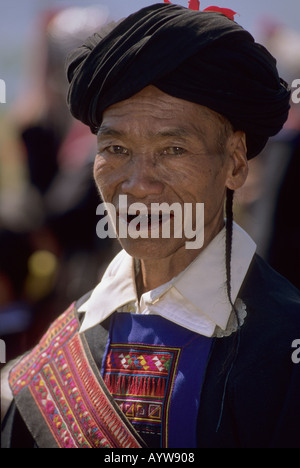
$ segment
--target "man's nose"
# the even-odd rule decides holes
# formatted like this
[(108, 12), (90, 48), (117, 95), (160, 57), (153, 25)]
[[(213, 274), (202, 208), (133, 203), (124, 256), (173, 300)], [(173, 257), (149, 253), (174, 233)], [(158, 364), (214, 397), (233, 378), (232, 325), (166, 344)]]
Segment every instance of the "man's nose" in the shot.
[(143, 198), (147, 197), (151, 195), (158, 195), (162, 193), (164, 185), (163, 184), (159, 177), (159, 174), (155, 162), (146, 156), (142, 157), (138, 157), (133, 161), (129, 172), (126, 178), (122, 184), (122, 190), (123, 194), (130, 195), (135, 198)]

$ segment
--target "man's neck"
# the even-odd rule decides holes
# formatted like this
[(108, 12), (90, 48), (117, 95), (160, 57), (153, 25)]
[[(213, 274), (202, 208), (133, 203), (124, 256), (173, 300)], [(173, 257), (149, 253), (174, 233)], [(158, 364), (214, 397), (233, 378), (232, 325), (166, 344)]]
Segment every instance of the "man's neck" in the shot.
[(189, 266), (207, 246), (212, 240), (222, 229), (224, 225), (223, 221), (216, 229), (206, 236), (204, 244), (201, 249), (187, 249), (183, 246), (169, 256), (162, 258), (148, 258), (140, 260), (140, 268), (136, 277), (136, 286), (138, 298), (139, 300), (143, 293), (150, 291), (168, 282), (177, 276)]

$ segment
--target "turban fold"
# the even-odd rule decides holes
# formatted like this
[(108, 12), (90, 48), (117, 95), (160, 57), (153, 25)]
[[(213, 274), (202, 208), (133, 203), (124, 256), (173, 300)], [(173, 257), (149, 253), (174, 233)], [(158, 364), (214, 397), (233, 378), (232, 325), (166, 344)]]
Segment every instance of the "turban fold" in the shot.
[(104, 110), (111, 105), (129, 98), (148, 85), (152, 84), (169, 95), (205, 106), (226, 117), (236, 130), (243, 130), (246, 134), (249, 159), (258, 154), (264, 147), (269, 137), (275, 135), (280, 131), (288, 116), (290, 93), (285, 82), (279, 77), (275, 60), (263, 46), (255, 42), (252, 35), (235, 22), (220, 13), (207, 11), (203, 12), (194, 11), (181, 6), (170, 4), (154, 4), (129, 16), (108, 33), (101, 31), (88, 38), (84, 45), (76, 50), (68, 57), (67, 72), (69, 83), (68, 103), (73, 116), (90, 126), (92, 132), (96, 134), (100, 126)]

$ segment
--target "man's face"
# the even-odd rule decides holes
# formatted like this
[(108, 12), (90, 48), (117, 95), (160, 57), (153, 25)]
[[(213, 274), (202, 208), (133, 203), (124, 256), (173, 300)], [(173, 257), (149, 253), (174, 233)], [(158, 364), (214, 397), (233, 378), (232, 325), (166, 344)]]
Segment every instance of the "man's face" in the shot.
[[(94, 176), (103, 200), (107, 203), (113, 204), (118, 212), (120, 195), (126, 195), (128, 205), (138, 202), (146, 205), (150, 209), (153, 203), (181, 204), (183, 213), (184, 204), (204, 203), (204, 247), (219, 232), (223, 224), (223, 205), (230, 166), (228, 157), (219, 154), (217, 142), (223, 125), (213, 112), (199, 105), (172, 97), (151, 86), (149, 86), (131, 98), (113, 105), (104, 111), (102, 123), (98, 135), (98, 151), (94, 167)], [(185, 248), (186, 237), (182, 228), (183, 238), (141, 238), (133, 239), (129, 237), (120, 240), (122, 247), (135, 258), (161, 258), (169, 256)], [(124, 221), (130, 222), (130, 217)]]

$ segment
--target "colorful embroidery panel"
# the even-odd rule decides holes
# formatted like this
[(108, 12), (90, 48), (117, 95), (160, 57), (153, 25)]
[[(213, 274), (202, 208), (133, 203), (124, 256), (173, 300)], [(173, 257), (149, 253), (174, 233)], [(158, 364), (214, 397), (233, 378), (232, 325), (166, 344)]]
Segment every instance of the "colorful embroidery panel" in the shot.
[(116, 344), (111, 344), (109, 351), (107, 355), (104, 377), (105, 383), (123, 412), (140, 433), (142, 437), (146, 435), (155, 435), (160, 439), (162, 432), (162, 423), (168, 419), (168, 413), (170, 397), (179, 357), (180, 353), (180, 349), (155, 346)]
[(130, 313), (118, 312), (112, 317), (109, 335), (109, 345), (103, 361), (102, 373), (106, 383), (116, 402), (149, 447), (154, 448), (195, 448), (197, 444), (197, 425), (201, 391), (212, 342), (212, 338), (207, 338), (182, 327), (158, 315), (145, 315)]
[(76, 316), (75, 317), (74, 305), (71, 305), (51, 326), (47, 332), (42, 338), (38, 345), (15, 366), (10, 374), (10, 384), (13, 389), (14, 395), (18, 395), (20, 391), (30, 383), (33, 377), (38, 374), (45, 364), (51, 360), (57, 349), (63, 347), (64, 345), (78, 329), (78, 322)]
[(40, 344), (13, 369), (10, 378), (10, 382), (15, 395), (22, 397), (22, 389), (27, 388), (36, 404), (34, 411), (38, 410), (39, 418), (42, 422), (41, 427), (35, 426), (36, 417), (32, 417), (34, 422), (31, 428), (37, 437), (42, 438), (44, 423), (48, 428), (58, 447), (69, 448), (137, 448), (141, 447), (113, 406), (100, 384), (101, 376), (96, 377), (88, 361), (82, 341), (78, 333), (78, 323), (73, 308), (70, 308), (51, 328)]

